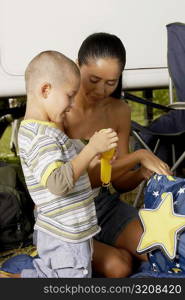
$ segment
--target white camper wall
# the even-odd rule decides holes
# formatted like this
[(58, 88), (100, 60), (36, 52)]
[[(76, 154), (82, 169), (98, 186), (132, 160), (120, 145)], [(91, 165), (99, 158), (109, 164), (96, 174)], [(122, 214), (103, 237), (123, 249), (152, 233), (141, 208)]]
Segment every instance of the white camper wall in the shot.
[(60, 51), (75, 60), (76, 59), (78, 50), (83, 40), (91, 33), (102, 31), (112, 33), (118, 35), (125, 45), (127, 52), (127, 63), (123, 78), (124, 87), (128, 89), (150, 87), (160, 87), (167, 86), (168, 82), (167, 59), (167, 41), (166, 24), (173, 22), (185, 22), (185, 0), (180, 0), (176, 1), (172, 0), (63, 0), (0, 0), (0, 7), (0, 96), (6, 96), (21, 95), (25, 93), (23, 76), (25, 68), (31, 58), (41, 51), (51, 49)]

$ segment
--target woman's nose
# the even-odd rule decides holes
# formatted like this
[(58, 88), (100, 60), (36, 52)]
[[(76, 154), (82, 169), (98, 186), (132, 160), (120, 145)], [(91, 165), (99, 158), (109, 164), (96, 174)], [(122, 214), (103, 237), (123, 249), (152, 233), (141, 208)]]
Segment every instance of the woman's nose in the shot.
[(100, 96), (104, 96), (105, 92), (105, 85), (104, 84), (100, 84), (100, 83), (96, 86), (95, 93)]

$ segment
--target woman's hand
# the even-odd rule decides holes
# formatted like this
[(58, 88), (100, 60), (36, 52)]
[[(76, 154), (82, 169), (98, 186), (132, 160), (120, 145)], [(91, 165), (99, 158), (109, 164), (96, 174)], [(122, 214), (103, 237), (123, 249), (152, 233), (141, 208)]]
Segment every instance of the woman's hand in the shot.
[(140, 172), (143, 179), (147, 180), (151, 179), (149, 178), (155, 173), (150, 170), (142, 166), (140, 168)]
[(152, 172), (162, 175), (172, 175), (172, 173), (170, 170), (169, 166), (155, 155), (151, 152), (147, 150), (143, 149), (139, 150), (138, 149), (140, 159), (139, 160), (140, 164), (144, 167)]

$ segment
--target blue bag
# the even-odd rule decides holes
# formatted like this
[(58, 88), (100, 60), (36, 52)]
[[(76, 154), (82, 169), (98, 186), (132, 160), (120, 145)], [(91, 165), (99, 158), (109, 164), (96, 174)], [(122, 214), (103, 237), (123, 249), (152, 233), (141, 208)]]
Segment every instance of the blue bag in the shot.
[[(138, 273), (132, 276), (133, 278), (140, 277), (174, 277), (179, 278), (185, 277), (185, 230), (177, 235), (177, 246), (176, 255), (174, 259), (172, 260), (167, 257), (160, 248), (153, 250), (148, 253), (149, 262), (141, 265), (140, 269)], [(144, 203), (146, 209), (154, 209), (158, 207), (161, 201), (161, 197), (163, 193), (172, 193), (173, 197), (173, 203), (174, 213), (182, 215), (185, 215), (185, 179), (176, 177), (161, 175), (154, 175), (149, 181), (147, 186), (145, 190), (145, 194)]]

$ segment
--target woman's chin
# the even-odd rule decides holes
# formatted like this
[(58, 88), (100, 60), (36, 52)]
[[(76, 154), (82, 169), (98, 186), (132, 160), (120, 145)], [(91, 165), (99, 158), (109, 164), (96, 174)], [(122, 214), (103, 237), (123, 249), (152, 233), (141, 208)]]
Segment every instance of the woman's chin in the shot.
[(106, 98), (103, 96), (101, 96), (91, 95), (89, 98), (90, 101), (93, 102), (100, 101)]
[(94, 103), (98, 101), (98, 98), (95, 96), (89, 96), (88, 99), (89, 104), (90, 103)]

